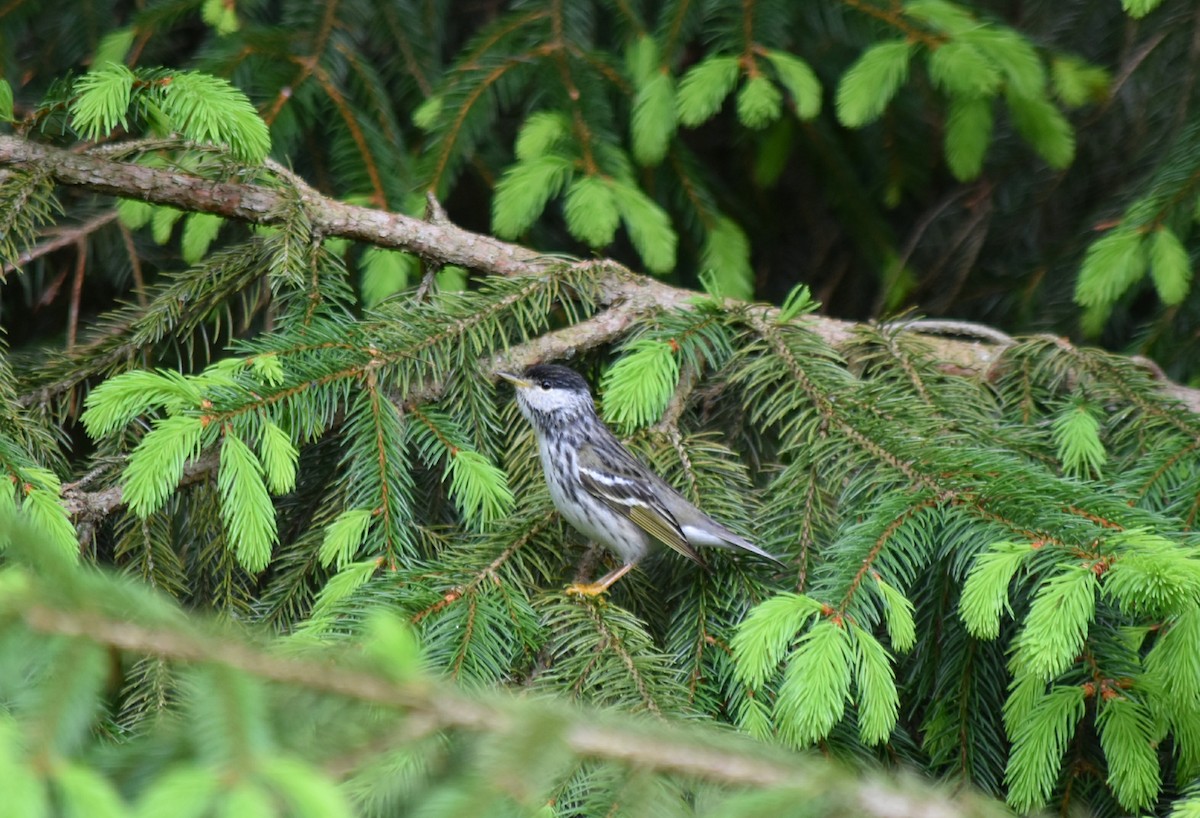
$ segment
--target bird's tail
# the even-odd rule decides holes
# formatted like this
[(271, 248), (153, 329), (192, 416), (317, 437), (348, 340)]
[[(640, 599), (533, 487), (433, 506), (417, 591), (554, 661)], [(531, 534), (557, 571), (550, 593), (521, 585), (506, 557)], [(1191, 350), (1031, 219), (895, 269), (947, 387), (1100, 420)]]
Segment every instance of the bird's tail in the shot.
[(786, 567), (783, 561), (762, 549), (743, 537), (737, 535), (733, 535), (725, 538), (728, 547), (735, 549), (746, 551), (760, 557), (773, 562), (782, 567)]
[(703, 529), (687, 525), (683, 526), (684, 534), (690, 542), (733, 550), (742, 550), (775, 563), (784, 568), (786, 563), (765, 551), (748, 540), (709, 519), (710, 525)]

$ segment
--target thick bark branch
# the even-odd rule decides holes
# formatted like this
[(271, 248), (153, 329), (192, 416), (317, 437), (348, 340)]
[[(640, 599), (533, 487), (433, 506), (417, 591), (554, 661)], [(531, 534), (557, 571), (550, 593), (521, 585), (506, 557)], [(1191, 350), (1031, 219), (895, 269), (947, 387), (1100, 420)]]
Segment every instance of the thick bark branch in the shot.
[[(461, 229), (448, 222), (435, 202), (430, 221), (348, 204), (322, 195), (286, 170), (273, 167), (280, 185), (213, 181), (181, 172), (117, 161), (95, 154), (68, 151), (9, 136), (0, 136), (0, 167), (48, 167), (53, 178), (61, 184), (95, 192), (210, 213), (255, 224), (274, 224), (299, 199), (315, 229), (326, 236), (337, 236), (410, 252), (433, 262), (459, 265), (491, 275), (538, 275), (563, 258), (543, 255), (524, 247)], [(634, 273), (614, 262), (579, 262), (594, 266), (609, 308), (582, 322), (540, 337), (482, 364), (486, 372), (552, 358), (568, 358), (621, 336), (642, 317), (657, 310), (687, 308), (695, 293)], [(912, 331), (921, 332), (948, 370), (975, 377), (986, 373), (1007, 344), (1005, 335), (989, 328), (963, 322), (914, 322)], [(124, 504), (119, 487), (92, 492), (70, 487), (63, 495), (73, 515), (82, 520), (102, 518)], [(805, 317), (809, 327), (836, 348), (851, 339), (854, 323), (820, 316)], [(1200, 392), (1162, 380), (1163, 391), (1200, 413)], [(213, 468), (207, 463), (195, 470), (201, 477)]]
[[(217, 182), (180, 172), (117, 161), (92, 154), (68, 151), (9, 136), (0, 136), (0, 166), (26, 167), (49, 166), (51, 174), (59, 183), (95, 192), (171, 206), (186, 210), (211, 213), (254, 224), (277, 224), (292, 205), (294, 194), (282, 188), (251, 183)], [(553, 261), (529, 249), (466, 231), (448, 223), (428, 222), (398, 214), (342, 203), (304, 186), (297, 191), (316, 231), (327, 236), (338, 236), (405, 250), (439, 263), (461, 265), (500, 275), (526, 274), (541, 271)], [(299, 181), (289, 175), (287, 182), (295, 185)]]
[[(280, 185), (213, 181), (181, 172), (117, 161), (92, 153), (68, 151), (9, 136), (0, 136), (0, 165), (21, 168), (46, 167), (58, 183), (100, 193), (215, 214), (255, 224), (277, 224), (298, 196), (316, 230), (327, 236), (337, 236), (410, 252), (435, 263), (458, 265), (496, 276), (535, 275), (562, 261), (562, 257), (544, 255), (530, 249), (459, 228), (437, 215), (429, 221), (348, 204), (322, 195), (283, 168), (274, 168)], [(544, 336), (515, 351), (506, 359), (513, 364), (549, 357), (567, 357), (617, 337), (642, 316), (657, 309), (686, 308), (694, 293), (631, 272), (613, 262), (591, 262), (602, 277), (609, 310), (581, 324)], [(923, 334), (947, 370), (974, 377), (987, 373), (1005, 346), (994, 330), (965, 322), (928, 322), (929, 332), (925, 334), (922, 321), (914, 323), (911, 330)], [(813, 315), (804, 321), (835, 348), (849, 341), (855, 325), (851, 322)], [(1162, 391), (1200, 413), (1200, 391), (1162, 380)], [(491, 370), (500, 364), (500, 360), (489, 362)], [(946, 337), (950, 323), (955, 337)], [(1153, 365), (1147, 368), (1161, 376)]]

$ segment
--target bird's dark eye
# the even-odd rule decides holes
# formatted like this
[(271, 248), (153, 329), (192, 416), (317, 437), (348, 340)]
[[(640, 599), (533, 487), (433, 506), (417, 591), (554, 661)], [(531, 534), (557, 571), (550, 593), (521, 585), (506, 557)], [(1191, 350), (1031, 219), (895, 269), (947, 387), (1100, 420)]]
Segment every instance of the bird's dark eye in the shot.
[(544, 390), (548, 391), (551, 387), (551, 382), (548, 380), (542, 380), (540, 383), (540, 387)]

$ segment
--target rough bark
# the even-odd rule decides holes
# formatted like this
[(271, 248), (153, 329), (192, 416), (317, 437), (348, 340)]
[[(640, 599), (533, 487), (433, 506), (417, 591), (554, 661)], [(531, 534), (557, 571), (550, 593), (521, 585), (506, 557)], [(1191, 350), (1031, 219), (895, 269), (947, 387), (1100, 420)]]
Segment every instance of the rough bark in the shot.
[[(59, 184), (98, 193), (168, 205), (185, 210), (211, 213), (254, 224), (275, 225), (298, 198), (317, 232), (327, 236), (337, 236), (413, 253), (433, 263), (458, 265), (491, 275), (538, 275), (564, 259), (460, 228), (449, 222), (436, 202), (431, 200), (432, 219), (426, 220), (345, 203), (322, 195), (284, 168), (269, 162), (264, 177), (270, 182), (219, 182), (185, 173), (116, 160), (98, 151), (65, 150), (10, 136), (0, 136), (0, 174), (3, 168), (46, 168)], [(659, 309), (687, 308), (695, 293), (636, 273), (612, 261), (584, 261), (601, 281), (606, 309), (584, 321), (538, 338), (484, 365), (489, 370), (551, 358), (566, 358), (621, 336), (640, 318)], [(986, 377), (1005, 347), (1014, 341), (999, 330), (967, 322), (913, 321), (905, 327), (923, 336), (947, 371), (969, 377)], [(63, 495), (76, 518), (101, 518), (123, 504), (119, 489), (92, 493), (70, 486)], [(806, 316), (803, 320), (835, 348), (851, 339), (855, 323), (822, 316)], [(1169, 382), (1152, 362), (1142, 362), (1159, 380), (1164, 391), (1194, 412), (1200, 412), (1200, 391)]]
[[(315, 230), (326, 236), (337, 236), (413, 253), (431, 262), (457, 265), (494, 275), (535, 275), (560, 262), (561, 258), (459, 228), (447, 220), (438, 206), (431, 221), (349, 204), (321, 195), (293, 174), (274, 165), (275, 184), (214, 181), (178, 171), (147, 167), (84, 151), (65, 150), (10, 136), (0, 136), (0, 167), (47, 167), (58, 183), (95, 192), (167, 205), (190, 211), (207, 212), (255, 224), (278, 224), (292, 197), (300, 197)], [(605, 277), (609, 303), (630, 305), (613, 316), (588, 323), (587, 329), (611, 337), (618, 334), (647, 309), (686, 308), (694, 293), (632, 272), (614, 262), (582, 262), (591, 264)], [(912, 330), (926, 336), (946, 365), (972, 375), (986, 372), (1010, 338), (994, 329), (966, 322), (931, 321), (910, 323)], [(850, 339), (855, 323), (819, 316), (804, 319), (834, 347)], [(1164, 382), (1164, 387), (1195, 411), (1200, 411), (1200, 392)], [(583, 340), (583, 331), (559, 336), (569, 342)]]

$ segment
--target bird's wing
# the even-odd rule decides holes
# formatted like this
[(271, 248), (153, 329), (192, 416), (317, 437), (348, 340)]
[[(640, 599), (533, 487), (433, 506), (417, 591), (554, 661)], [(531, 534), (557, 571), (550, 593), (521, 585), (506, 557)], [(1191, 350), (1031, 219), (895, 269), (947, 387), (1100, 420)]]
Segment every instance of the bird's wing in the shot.
[(637, 479), (642, 467), (614, 441), (614, 448), (607, 452), (608, 458), (602, 457), (591, 443), (583, 444), (578, 455), (578, 468), (580, 480), (587, 491), (610, 508), (628, 518), (640, 528), (681, 554), (703, 566), (703, 561), (688, 541), (679, 524), (664, 504), (653, 492), (653, 483)]

